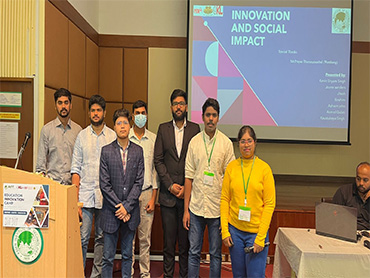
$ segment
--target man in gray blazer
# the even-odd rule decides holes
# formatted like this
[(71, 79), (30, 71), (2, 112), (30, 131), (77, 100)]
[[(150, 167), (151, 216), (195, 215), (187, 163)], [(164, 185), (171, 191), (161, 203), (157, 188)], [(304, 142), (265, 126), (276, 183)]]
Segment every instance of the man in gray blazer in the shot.
[(154, 162), (160, 181), (159, 204), (160, 202), (163, 230), (163, 241), (164, 245), (163, 249), (164, 259), (163, 265), (164, 269), (164, 278), (174, 276), (175, 252), (176, 241), (178, 238), (180, 277), (187, 277), (188, 267), (188, 252), (189, 246), (188, 235), (182, 224), (184, 208), (184, 189), (185, 161), (188, 145), (193, 136), (200, 132), (199, 125), (186, 120), (187, 108), (187, 94), (179, 88), (173, 91), (170, 99), (171, 103), (171, 110), (173, 117), (172, 121), (161, 124), (158, 129), (154, 152)]
[(113, 263), (120, 231), (121, 239), (122, 269), (122, 277), (131, 277), (132, 251), (132, 244), (136, 229), (140, 221), (139, 200), (144, 179), (144, 161), (142, 148), (134, 143), (129, 141), (128, 137), (130, 128), (130, 114), (128, 110), (124, 109), (119, 109), (114, 112), (113, 120), (114, 122), (114, 129), (118, 139), (102, 148), (100, 162), (100, 187), (103, 197), (103, 205), (101, 213), (101, 227), (104, 233), (103, 263), (102, 270), (102, 277), (112, 277), (113, 271)]

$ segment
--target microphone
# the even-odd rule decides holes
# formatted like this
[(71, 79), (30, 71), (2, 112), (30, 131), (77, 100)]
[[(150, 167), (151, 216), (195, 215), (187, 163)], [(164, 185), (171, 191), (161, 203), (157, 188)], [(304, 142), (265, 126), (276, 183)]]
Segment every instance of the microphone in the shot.
[[(253, 252), (254, 248), (254, 246), (249, 246), (251, 247), (245, 247), (244, 249), (245, 253), (249, 253)], [(270, 244), (270, 242), (266, 242), (264, 246), (265, 247), (269, 246)]]
[(17, 157), (17, 160), (14, 168), (17, 169), (17, 168), (19, 161), (20, 160), (25, 149), (29, 139), (31, 138), (31, 134), (30, 132), (26, 132), (24, 141), (23, 142)]
[(25, 149), (29, 139), (31, 138), (31, 134), (30, 132), (26, 132), (25, 137), (25, 138), (21, 147), (21, 148)]

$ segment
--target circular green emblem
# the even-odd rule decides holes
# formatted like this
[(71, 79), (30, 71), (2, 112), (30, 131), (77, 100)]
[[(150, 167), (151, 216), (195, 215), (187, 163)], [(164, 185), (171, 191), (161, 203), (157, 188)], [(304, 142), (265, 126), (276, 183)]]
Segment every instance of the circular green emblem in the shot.
[(37, 261), (41, 255), (43, 250), (43, 246), (44, 244), (42, 234), (39, 229), (31, 228), (16, 228), (13, 234), (12, 241), (12, 246), (13, 252), (19, 261), (25, 264), (31, 264)]

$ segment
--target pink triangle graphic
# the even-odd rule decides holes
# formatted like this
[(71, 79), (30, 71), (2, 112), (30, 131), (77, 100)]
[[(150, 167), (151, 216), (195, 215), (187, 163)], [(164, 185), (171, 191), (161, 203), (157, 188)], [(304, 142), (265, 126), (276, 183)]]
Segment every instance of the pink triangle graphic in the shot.
[(208, 98), (213, 98), (217, 99), (217, 81), (218, 81), (217, 77), (209, 76), (194, 76), (193, 79), (194, 80), (196, 81), (202, 91), (207, 97)]
[(204, 26), (204, 22), (203, 18), (199, 16), (195, 16), (194, 18), (193, 16), (193, 41), (197, 40), (198, 41), (217, 41), (215, 37), (213, 35), (209, 30), (208, 27)]
[(220, 120), (220, 124), (229, 124), (242, 125), (243, 115), (242, 113), (243, 109), (243, 94), (241, 93), (236, 99), (234, 102), (225, 113)]
[(219, 65), (223, 65), (218, 67), (219, 70), (218, 75), (220, 77), (239, 77), (241, 76), (239, 72), (228, 56), (225, 52), (223, 48), (219, 44)]
[(191, 107), (192, 113), (193, 116), (193, 112), (202, 110), (202, 106), (206, 99), (208, 98), (204, 93), (202, 89), (197, 82), (197, 79), (193, 77), (192, 88), (192, 101), (191, 99), (192, 105)]
[(263, 106), (260, 101), (253, 92), (249, 85), (244, 81), (243, 100), (243, 124), (253, 125), (268, 126), (277, 126), (276, 124)]

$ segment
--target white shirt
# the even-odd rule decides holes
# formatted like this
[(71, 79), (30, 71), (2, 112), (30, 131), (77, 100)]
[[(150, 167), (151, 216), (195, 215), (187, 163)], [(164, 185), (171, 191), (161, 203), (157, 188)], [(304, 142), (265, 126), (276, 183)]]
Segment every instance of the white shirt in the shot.
[(96, 134), (91, 125), (89, 125), (78, 134), (75, 144), (73, 154), (71, 172), (80, 175), (79, 201), (82, 202), (84, 207), (101, 209), (103, 198), (99, 186), (99, 170), (101, 150), (102, 147), (110, 143), (116, 139), (116, 133), (111, 129), (105, 125), (99, 135)]
[(154, 146), (156, 139), (156, 135), (148, 130), (146, 128), (144, 134), (139, 140), (135, 133), (133, 128), (131, 128), (129, 134), (129, 140), (133, 142), (142, 147), (143, 150), (145, 171), (144, 172), (144, 181), (142, 191), (147, 190), (151, 185), (153, 189), (158, 189), (158, 180), (159, 178), (155, 169), (153, 161), (154, 153)]
[(184, 123), (182, 127), (180, 128), (177, 127), (175, 120), (173, 120), (174, 131), (175, 137), (175, 143), (178, 156), (179, 157), (180, 157), (183, 143), (184, 129), (185, 128), (187, 123), (186, 118), (184, 118)]
[[(193, 180), (189, 208), (195, 215), (207, 218), (215, 218), (220, 217), (220, 202), (223, 177), (227, 166), (231, 161), (235, 160), (233, 145), (231, 141), (228, 137), (218, 130), (216, 132), (212, 139), (203, 131), (194, 136), (190, 142), (188, 148), (185, 165), (185, 177)], [(214, 173), (213, 184), (211, 185), (204, 184), (204, 171), (206, 171)], [(208, 159), (211, 153), (213, 144), (214, 146), (210, 161), (210, 167), (208, 167)]]

